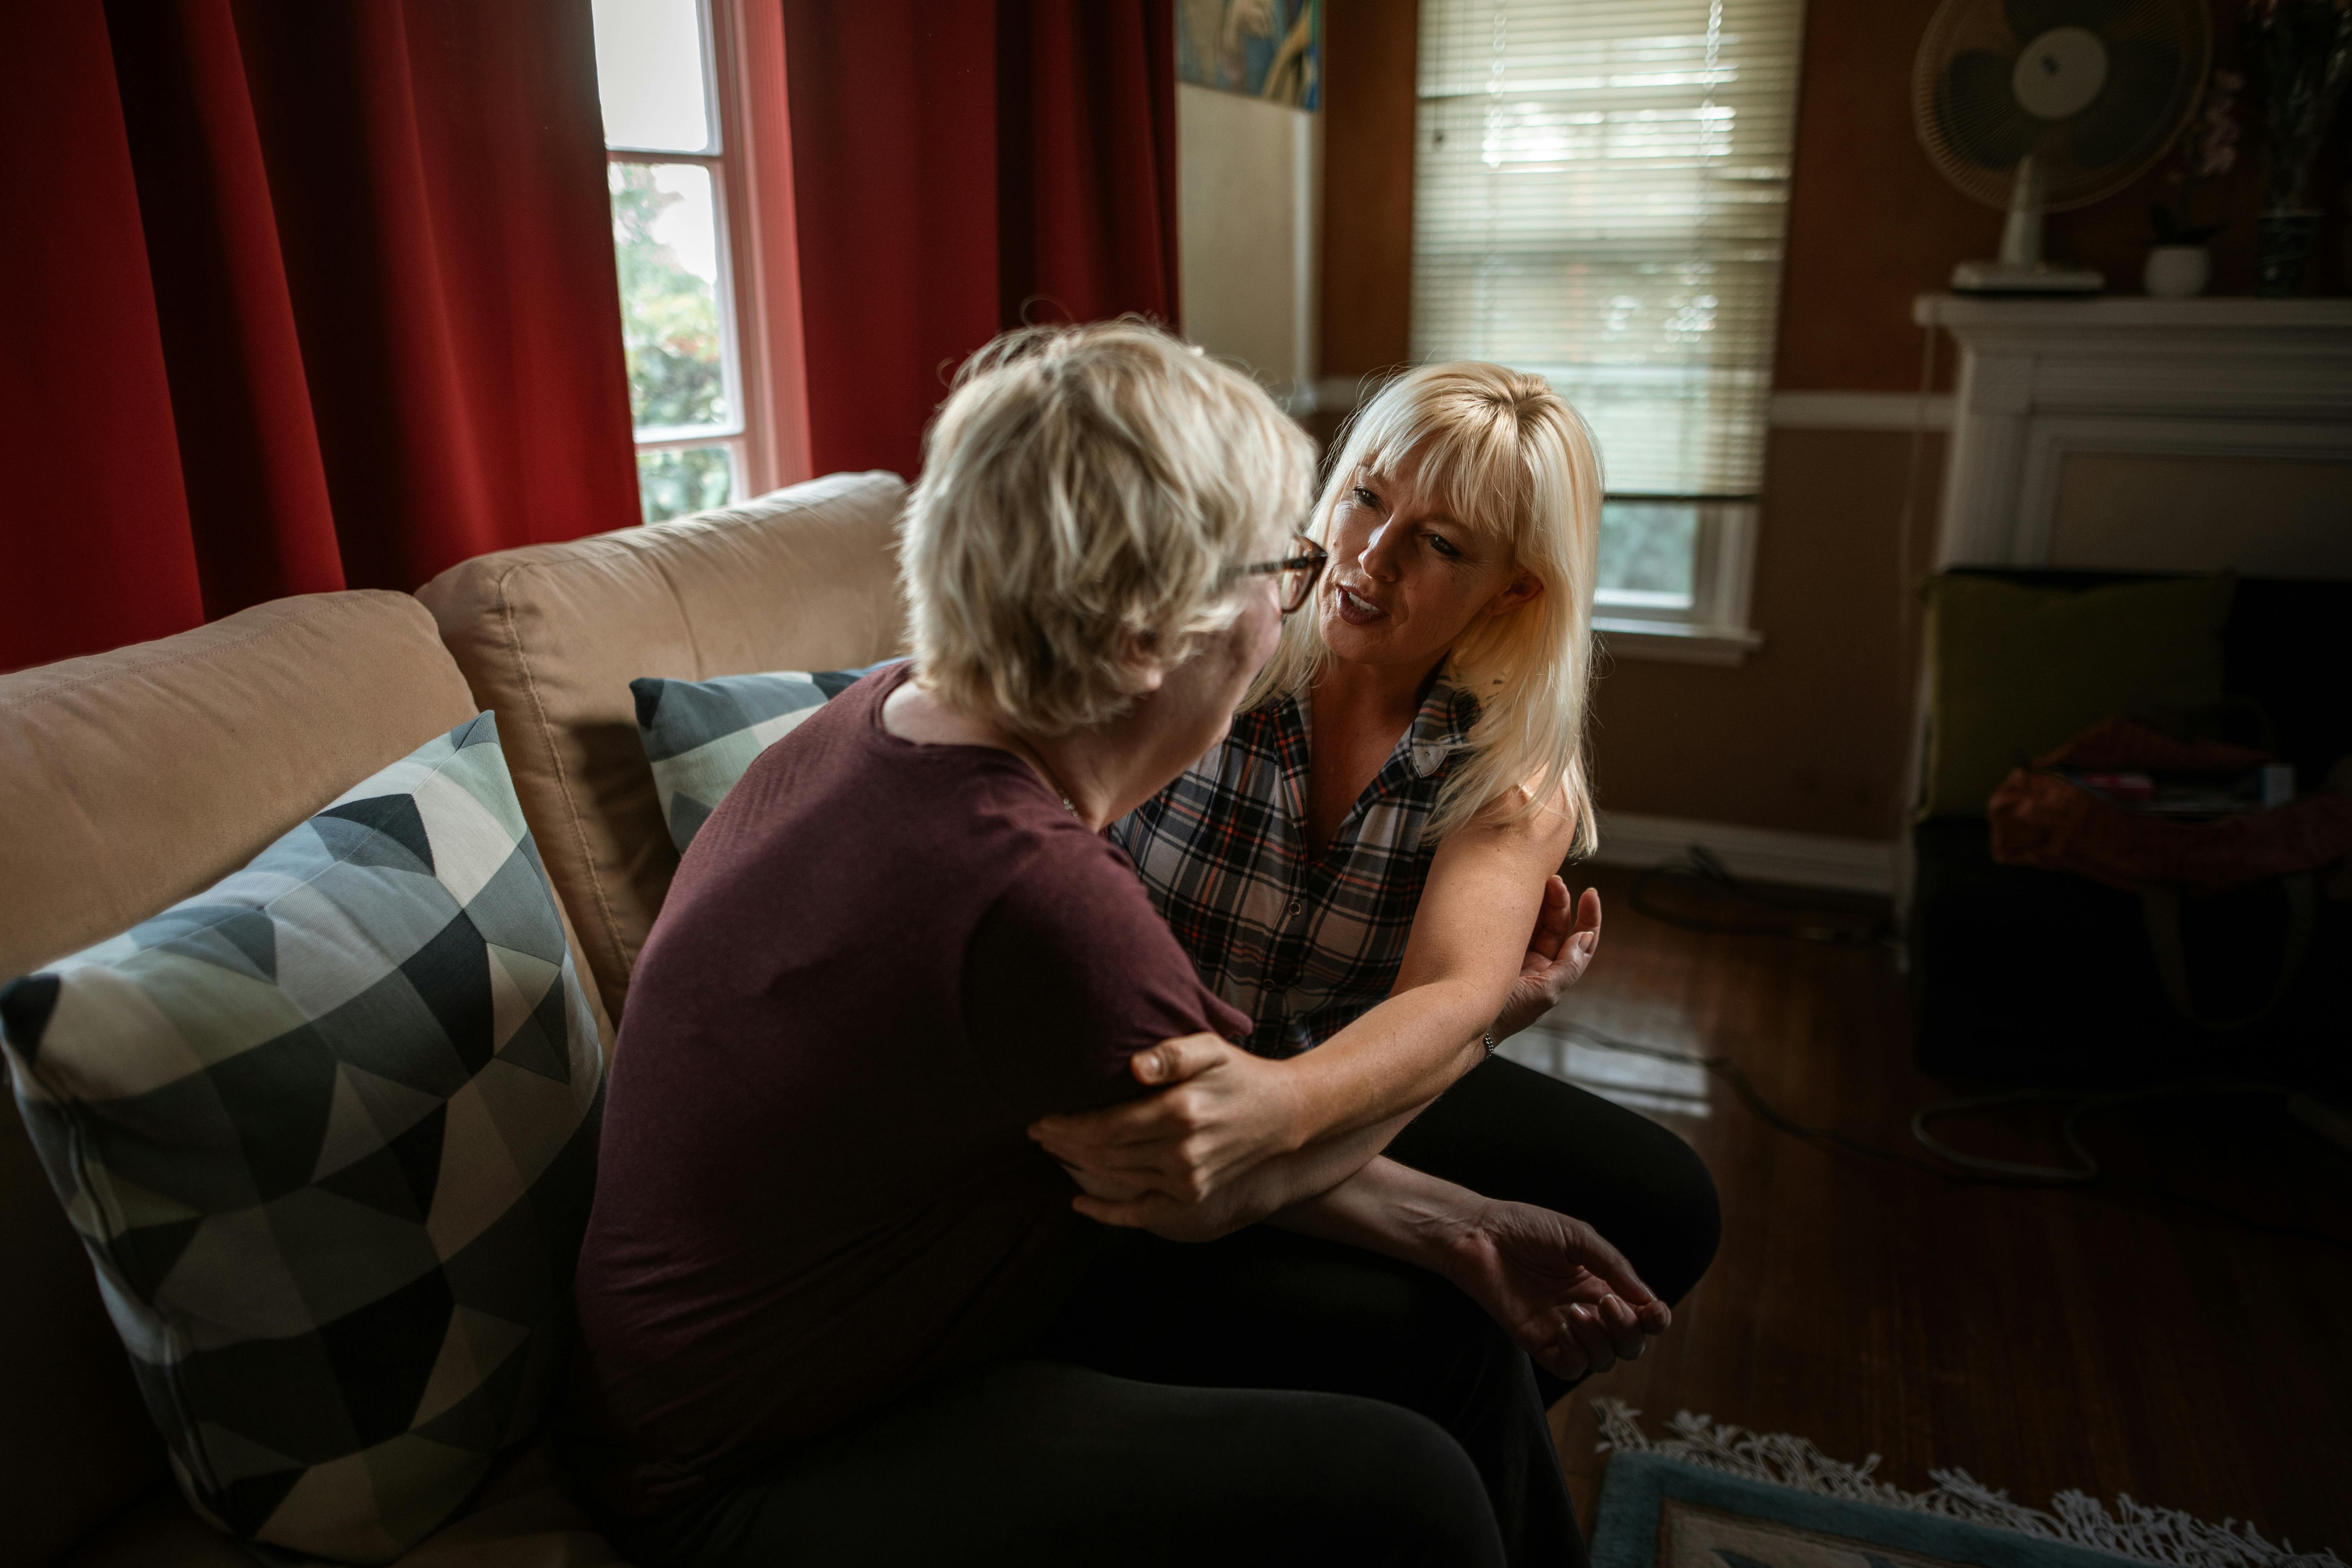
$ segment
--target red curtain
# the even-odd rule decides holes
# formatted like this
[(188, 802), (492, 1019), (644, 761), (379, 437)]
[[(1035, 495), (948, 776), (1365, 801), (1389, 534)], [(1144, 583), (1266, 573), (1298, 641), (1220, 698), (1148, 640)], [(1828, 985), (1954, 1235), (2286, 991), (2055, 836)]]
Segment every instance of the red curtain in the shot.
[(1172, 0), (783, 0), (814, 469), (883, 468), (912, 477), (919, 464), (919, 436), (956, 363), (1003, 328), (1027, 321), (1096, 320), (1130, 311), (1178, 320)]
[(453, 563), (489, 550), (625, 526), (636, 520), (635, 489), (588, 0), (358, 0), (324, 5), (266, 0), (43, 0), (0, 18), (0, 188), (15, 223), (0, 302), (0, 432), (9, 476), (0, 543), (0, 669), (160, 636), (279, 595), (362, 585), (410, 589)]

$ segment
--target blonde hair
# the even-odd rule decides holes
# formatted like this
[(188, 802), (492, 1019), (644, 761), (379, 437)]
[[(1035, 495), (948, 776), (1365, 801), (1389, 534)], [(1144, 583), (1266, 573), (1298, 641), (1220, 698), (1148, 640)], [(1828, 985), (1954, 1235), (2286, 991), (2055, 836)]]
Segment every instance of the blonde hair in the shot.
[[(1312, 537), (1327, 545), (1336, 506), (1365, 469), (1391, 473), (1416, 465), (1423, 493), (1465, 528), (1509, 542), (1517, 568), (1538, 578), (1544, 592), (1504, 616), (1476, 618), (1452, 647), (1448, 668), (1455, 683), (1478, 698), (1480, 715), (1441, 792), (1428, 831), (1439, 836), (1524, 791), (1502, 819), (1520, 820), (1564, 795), (1576, 821), (1573, 853), (1589, 855), (1597, 846), (1584, 739), (1592, 664), (1591, 622), (1603, 485), (1598, 453), (1583, 418), (1538, 376), (1481, 362), (1419, 367), (1391, 381), (1349, 422), (1309, 525)], [(1244, 708), (1309, 690), (1329, 658), (1316, 615), (1299, 614), (1286, 621), (1277, 650), (1244, 698)]]
[(1234, 566), (1271, 551), (1309, 505), (1314, 469), (1312, 443), (1252, 380), (1147, 323), (1132, 319), (1077, 327), (1028, 329), (1007, 333), (970, 357), (925, 438), (925, 468), (901, 517), (901, 569), (918, 679), (949, 707), (1040, 736), (1102, 723), (1126, 710), (1137, 694), (1133, 650), (1171, 666), (1190, 656), (1199, 637), (1227, 628), (1239, 613)]

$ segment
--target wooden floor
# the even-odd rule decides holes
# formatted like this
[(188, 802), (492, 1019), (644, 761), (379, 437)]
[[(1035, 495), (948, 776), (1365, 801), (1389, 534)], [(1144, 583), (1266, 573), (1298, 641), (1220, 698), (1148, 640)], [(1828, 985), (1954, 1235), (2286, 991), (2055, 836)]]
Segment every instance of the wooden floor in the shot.
[[(1653, 1436), (1679, 1408), (1758, 1430), (1799, 1433), (1843, 1460), (1880, 1454), (1882, 1478), (1910, 1489), (1928, 1487), (1930, 1468), (1958, 1468), (2037, 1507), (2064, 1488), (2252, 1522), (2271, 1539), (2352, 1557), (2352, 1252), (2247, 1231), (2147, 1194), (1958, 1187), (1774, 1133), (1713, 1081), (1703, 1115), (1657, 1111), (1708, 1163), (1723, 1194), (1725, 1241), (1711, 1271), (1644, 1358), (1588, 1381), (1552, 1411), (1565, 1472), (1589, 1532), (1603, 1466), (1589, 1399), (1612, 1394), (1640, 1409)], [(1633, 913), (1628, 874), (1594, 870), (1608, 912), (1600, 960), (1559, 1016), (1656, 1046), (1732, 1057), (1783, 1113), (1908, 1151), (1912, 1110), (1953, 1091), (1912, 1070), (1901, 982), (1891, 952), (1690, 932)], [(2271, 1219), (2352, 1234), (2352, 1162), (2290, 1121), (2276, 1102), (2203, 1101), (2116, 1114), (2091, 1127), (2091, 1145), (2123, 1169)], [(1982, 1152), (2055, 1156), (2055, 1141), (2028, 1115), (1963, 1134)], [(1665, 1084), (1662, 1105), (1692, 1087)]]

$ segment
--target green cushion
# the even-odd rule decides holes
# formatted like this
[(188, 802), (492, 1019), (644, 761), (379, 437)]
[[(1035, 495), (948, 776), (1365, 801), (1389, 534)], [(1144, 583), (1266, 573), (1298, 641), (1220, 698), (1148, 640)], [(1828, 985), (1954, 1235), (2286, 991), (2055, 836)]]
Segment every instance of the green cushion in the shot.
[(2234, 578), (2203, 577), (2076, 590), (2028, 587), (1984, 577), (1946, 574), (1928, 584), (1929, 721), (1920, 816), (1982, 816), (1990, 794), (2021, 760), (2044, 753), (2104, 719), (2143, 709), (2195, 709), (2222, 697), (2221, 628), (2231, 612)]

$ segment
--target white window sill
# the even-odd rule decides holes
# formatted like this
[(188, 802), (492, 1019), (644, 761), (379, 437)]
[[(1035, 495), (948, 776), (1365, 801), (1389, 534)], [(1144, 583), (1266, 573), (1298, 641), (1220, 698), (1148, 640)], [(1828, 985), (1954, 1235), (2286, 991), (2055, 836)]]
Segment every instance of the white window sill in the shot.
[(1738, 666), (1763, 643), (1759, 633), (1745, 628), (1596, 616), (1593, 625), (1608, 654), (1614, 658), (1727, 667)]

